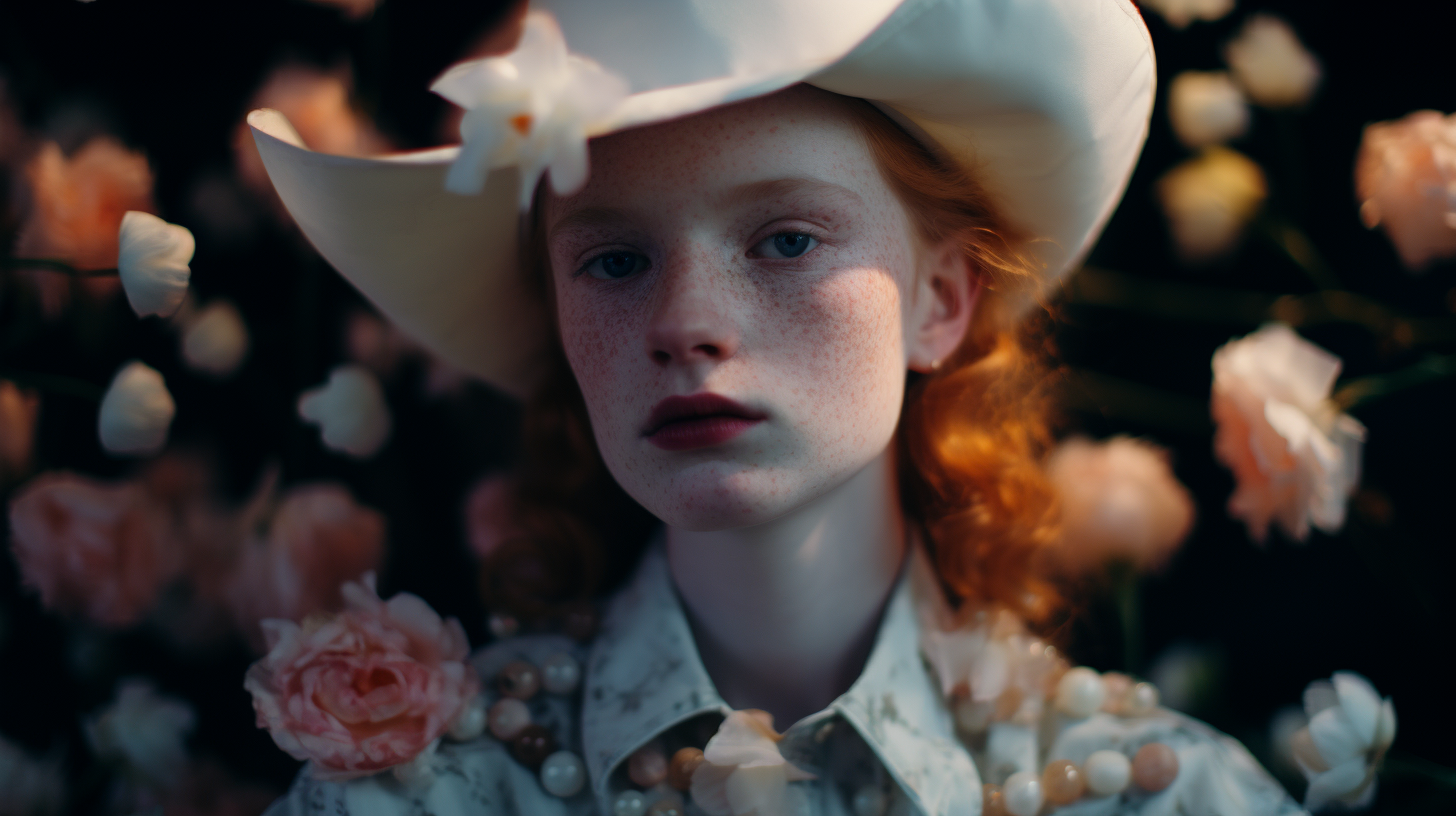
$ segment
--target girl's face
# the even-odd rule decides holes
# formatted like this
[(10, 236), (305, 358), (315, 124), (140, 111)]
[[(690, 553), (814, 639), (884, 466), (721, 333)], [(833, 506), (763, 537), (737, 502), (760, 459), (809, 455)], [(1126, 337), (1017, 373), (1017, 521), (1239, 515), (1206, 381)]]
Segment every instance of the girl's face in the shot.
[(590, 182), (578, 194), (545, 202), (544, 221), (564, 350), (585, 399), (599, 450), (616, 479), (641, 505), (671, 525), (694, 530), (731, 529), (770, 521), (833, 489), (884, 452), (897, 425), (908, 366), (927, 367), (941, 349), (926, 349), (925, 324), (943, 316), (933, 285), (925, 284), (925, 255), (906, 210), (881, 176), (844, 100), (804, 85), (775, 95), (592, 141)]

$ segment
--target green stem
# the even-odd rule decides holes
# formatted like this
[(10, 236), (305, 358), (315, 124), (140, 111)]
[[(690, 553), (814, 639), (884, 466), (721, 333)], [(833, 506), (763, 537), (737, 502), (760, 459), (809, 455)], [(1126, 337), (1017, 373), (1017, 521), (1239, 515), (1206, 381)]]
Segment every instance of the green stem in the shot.
[(1382, 769), (1382, 775), (1416, 776), (1424, 778), (1456, 789), (1456, 770), (1413, 755), (1387, 756)]
[(3, 265), (12, 268), (41, 268), (59, 272), (79, 277), (100, 277), (115, 276), (119, 274), (118, 269), (113, 268), (86, 270), (81, 270), (62, 260), (41, 258), (11, 258), (3, 258)]
[(1394, 372), (1360, 378), (1346, 383), (1335, 392), (1332, 399), (1343, 410), (1347, 411), (1401, 391), (1456, 375), (1456, 355), (1432, 355), (1411, 366)]
[(1301, 269), (1316, 287), (1323, 290), (1337, 290), (1342, 288), (1340, 280), (1320, 254), (1311, 240), (1299, 228), (1284, 220), (1273, 218), (1261, 218), (1258, 223), (1262, 233), (1293, 262)]
[(93, 383), (69, 376), (12, 370), (0, 369), (0, 379), (9, 380), (18, 384), (58, 394), (80, 398), (99, 403), (104, 395), (105, 389)]
[(1137, 675), (1142, 663), (1142, 646), (1140, 608), (1140, 588), (1137, 571), (1131, 564), (1122, 563), (1112, 566), (1112, 573), (1114, 598), (1121, 626), (1123, 650), (1123, 671), (1130, 675)]

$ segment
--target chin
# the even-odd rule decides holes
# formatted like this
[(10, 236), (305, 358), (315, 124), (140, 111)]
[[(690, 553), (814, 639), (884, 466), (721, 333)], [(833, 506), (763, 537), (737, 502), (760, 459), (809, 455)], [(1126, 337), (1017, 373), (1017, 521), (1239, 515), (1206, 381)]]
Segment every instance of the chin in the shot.
[(707, 532), (751, 527), (773, 521), (813, 498), (800, 478), (776, 468), (746, 467), (728, 471), (720, 462), (688, 468), (661, 481), (655, 480), (623, 487), (646, 509), (670, 527), (697, 532)]

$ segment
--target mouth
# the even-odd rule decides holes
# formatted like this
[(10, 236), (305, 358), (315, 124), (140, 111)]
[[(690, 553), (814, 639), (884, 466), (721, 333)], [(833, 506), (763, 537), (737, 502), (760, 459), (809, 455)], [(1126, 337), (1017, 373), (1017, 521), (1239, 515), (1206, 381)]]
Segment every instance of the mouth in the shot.
[(655, 406), (643, 430), (642, 436), (663, 450), (672, 451), (692, 450), (722, 444), (736, 437), (766, 418), (763, 412), (753, 410), (728, 398), (713, 393), (701, 393), (692, 395), (667, 397)]

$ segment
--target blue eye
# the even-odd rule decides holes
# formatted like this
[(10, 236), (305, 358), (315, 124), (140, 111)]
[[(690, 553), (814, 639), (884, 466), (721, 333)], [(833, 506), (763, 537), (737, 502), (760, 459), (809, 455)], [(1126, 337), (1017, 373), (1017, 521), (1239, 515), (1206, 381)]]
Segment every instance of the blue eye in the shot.
[(589, 273), (592, 277), (605, 280), (621, 279), (644, 269), (647, 265), (646, 257), (637, 253), (621, 251), (607, 253), (595, 258), (587, 264), (583, 271)]
[(779, 259), (790, 259), (800, 257), (819, 244), (819, 240), (808, 234), (804, 233), (787, 232), (774, 235), (758, 244), (753, 250), (754, 254), (764, 257)]

